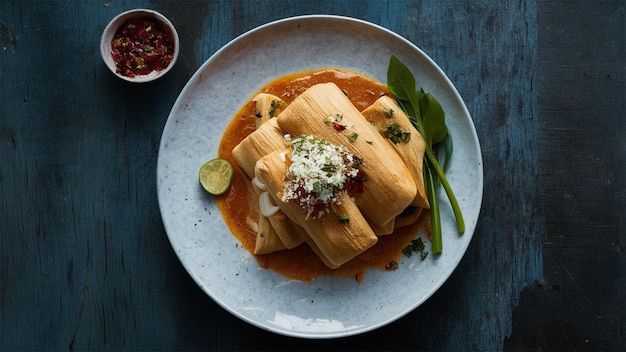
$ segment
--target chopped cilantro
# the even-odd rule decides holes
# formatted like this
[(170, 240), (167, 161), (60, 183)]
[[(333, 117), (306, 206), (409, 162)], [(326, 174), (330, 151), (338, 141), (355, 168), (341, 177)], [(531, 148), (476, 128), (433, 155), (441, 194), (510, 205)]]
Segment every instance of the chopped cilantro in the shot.
[(408, 143), (410, 140), (410, 132), (403, 132), (397, 124), (393, 124), (388, 126), (386, 132), (387, 138), (389, 138), (394, 144), (401, 143)]
[(428, 253), (425, 248), (425, 246), (421, 237), (417, 237), (417, 238), (411, 241), (409, 245), (402, 250), (402, 252), (405, 256), (410, 257), (411, 257), (414, 252), (416, 253), (420, 253), (421, 255), (421, 259), (423, 260), (427, 257)]
[(279, 106), (279, 102), (275, 101), (277, 100), (272, 100), (271, 105), (270, 103), (270, 108), (268, 112), (269, 116), (269, 118), (272, 118), (274, 115), (275, 110), (277, 106), (278, 104)]

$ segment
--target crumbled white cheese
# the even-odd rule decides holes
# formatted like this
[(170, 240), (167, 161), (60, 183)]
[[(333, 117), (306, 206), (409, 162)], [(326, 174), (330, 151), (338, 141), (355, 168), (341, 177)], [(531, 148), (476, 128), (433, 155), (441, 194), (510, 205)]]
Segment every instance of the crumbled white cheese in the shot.
[(286, 201), (294, 201), (307, 211), (307, 218), (313, 214), (313, 218), (321, 216), (323, 212), (312, 214), (320, 204), (326, 206), (332, 203), (338, 203), (340, 195), (347, 180), (356, 177), (359, 172), (360, 159), (351, 154), (341, 146), (335, 145), (325, 140), (318, 140), (311, 136), (299, 136), (292, 139), (292, 151), (290, 157), (291, 162), (287, 174), (287, 180), (282, 198)]

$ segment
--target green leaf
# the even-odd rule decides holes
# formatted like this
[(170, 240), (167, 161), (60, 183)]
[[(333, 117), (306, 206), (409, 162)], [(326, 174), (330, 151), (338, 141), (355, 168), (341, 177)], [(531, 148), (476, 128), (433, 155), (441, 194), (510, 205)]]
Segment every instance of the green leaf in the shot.
[(410, 140), (410, 132), (406, 131), (402, 131), (399, 126), (399, 125), (394, 123), (388, 126), (387, 127), (386, 134), (387, 138), (391, 140), (394, 144), (403, 143), (408, 143)]
[(420, 111), (424, 128), (426, 143), (432, 146), (443, 141), (447, 135), (448, 131), (445, 121), (445, 114), (440, 104), (431, 93), (426, 93), (421, 96), (419, 103)]
[(420, 116), (420, 111), (419, 106), (420, 96), (415, 89), (416, 84), (413, 76), (409, 69), (398, 59), (392, 54), (387, 71), (387, 84), (390, 91), (398, 100), (402, 107), (408, 115), (414, 118), (413, 122), (419, 132), (423, 133), (422, 121)]
[(388, 87), (393, 95), (400, 100), (411, 101), (409, 96), (410, 92), (415, 91), (415, 80), (409, 69), (398, 59), (392, 54), (389, 64), (387, 74), (387, 81)]

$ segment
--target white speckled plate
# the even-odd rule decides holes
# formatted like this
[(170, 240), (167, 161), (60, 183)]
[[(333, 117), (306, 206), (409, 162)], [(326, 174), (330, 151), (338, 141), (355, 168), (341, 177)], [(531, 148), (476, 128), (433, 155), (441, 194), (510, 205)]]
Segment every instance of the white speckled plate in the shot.
[[(163, 222), (173, 249), (193, 279), (212, 299), (234, 315), (258, 327), (284, 335), (308, 338), (331, 338), (358, 334), (375, 329), (391, 322), (410, 312), (430, 297), (448, 278), (463, 256), (470, 242), (478, 219), (483, 189), (482, 161), (479, 143), (471, 118), (458, 92), (438, 66), (413, 44), (394, 33), (376, 25), (355, 19), (326, 15), (289, 18), (259, 27), (235, 39), (216, 53), (199, 68), (182, 91), (174, 105), (163, 132), (158, 157), (157, 176), (158, 196)], [(284, 74), (318, 68), (337, 67), (358, 71), (385, 83), (389, 58), (393, 53), (411, 69), (420, 85), (437, 97), (446, 111), (448, 126), (454, 138), (455, 148), (448, 174), (449, 180), (458, 198), (466, 220), (466, 233), (458, 236), (446, 196), (441, 197), (444, 253), (437, 257), (430, 255), (424, 262), (417, 256), (402, 259), (398, 270), (393, 272), (371, 270), (366, 273), (364, 283), (358, 284), (356, 280), (337, 277), (324, 277), (310, 283), (288, 280), (272, 271), (260, 269), (255, 260), (235, 239), (224, 224), (213, 198), (203, 191), (198, 181), (198, 170), (204, 162), (216, 156), (221, 135), (233, 115), (261, 86)]]

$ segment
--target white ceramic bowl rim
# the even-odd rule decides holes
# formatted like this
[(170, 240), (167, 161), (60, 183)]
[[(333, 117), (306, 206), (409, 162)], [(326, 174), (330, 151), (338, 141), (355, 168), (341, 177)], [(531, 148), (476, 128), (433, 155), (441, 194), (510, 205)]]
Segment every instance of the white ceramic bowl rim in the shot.
[[(102, 58), (105, 64), (109, 69), (113, 73), (118, 77), (127, 81), (136, 83), (147, 82), (157, 79), (167, 73), (175, 64), (177, 60), (180, 46), (178, 33), (172, 23), (163, 15), (156, 11), (148, 9), (133, 9), (121, 13), (111, 20), (104, 30), (100, 42), (100, 50)], [(151, 17), (160, 21), (170, 28), (172, 32), (174, 40), (174, 55), (169, 65), (161, 71), (154, 71), (145, 75), (137, 75), (133, 77), (127, 77), (116, 72), (116, 66), (111, 54), (111, 42), (120, 26), (126, 21), (137, 17)]]

